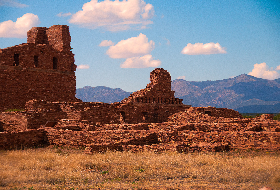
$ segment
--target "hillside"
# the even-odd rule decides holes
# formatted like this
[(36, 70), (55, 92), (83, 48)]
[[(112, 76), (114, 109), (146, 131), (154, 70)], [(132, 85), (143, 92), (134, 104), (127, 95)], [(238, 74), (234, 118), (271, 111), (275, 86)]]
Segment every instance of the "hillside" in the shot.
[(269, 80), (257, 78), (246, 74), (241, 75), (233, 78), (221, 80), (213, 81), (204, 81), (200, 82), (190, 81), (186, 81), (181, 79), (177, 79), (172, 82), (172, 88), (175, 92), (175, 96), (182, 99), (184, 104), (189, 104), (193, 106), (207, 106), (222, 107), (234, 109), (243, 113), (246, 112), (280, 112), (280, 80)]
[[(272, 80), (268, 80), (254, 77), (246, 74), (243, 74), (236, 77), (228, 79), (213, 81), (188, 81), (181, 79), (172, 80), (172, 88), (175, 92), (175, 97), (182, 99), (184, 104), (191, 105), (195, 107), (203, 106), (210, 106), (222, 108), (228, 108), (236, 110), (242, 113), (276, 113), (280, 112), (280, 79)], [(87, 87), (77, 89), (77, 93), (76, 97), (86, 102), (100, 102), (111, 103), (120, 101), (129, 96), (130, 92), (126, 92), (118, 88), (114, 89), (102, 86), (94, 87), (85, 86)]]
[(121, 90), (123, 89), (117, 88), (113, 89), (108, 87), (103, 86), (99, 86), (95, 87), (86, 86), (82, 88), (78, 88), (76, 91), (76, 97), (80, 99), (85, 102), (99, 102), (110, 103), (119, 102), (130, 95), (131, 93), (132, 92), (128, 92)]

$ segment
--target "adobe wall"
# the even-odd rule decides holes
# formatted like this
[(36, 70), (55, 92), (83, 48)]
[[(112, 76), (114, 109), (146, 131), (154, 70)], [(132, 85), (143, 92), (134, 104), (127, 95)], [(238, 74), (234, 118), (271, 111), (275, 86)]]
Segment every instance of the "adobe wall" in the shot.
[(0, 150), (20, 149), (23, 149), (28, 147), (32, 148), (45, 145), (48, 144), (48, 140), (46, 135), (46, 131), (44, 129), (40, 129), (38, 130), (28, 130), (20, 132), (14, 133), (4, 132), (0, 132)]
[(133, 93), (127, 98), (126, 98), (120, 102), (123, 103), (135, 102), (140, 103), (150, 103), (169, 104), (184, 104), (182, 103), (182, 99), (175, 98), (174, 94), (175, 92), (171, 90), (171, 77), (168, 71), (163, 69), (164, 68), (155, 68), (150, 74), (150, 80), (151, 82), (147, 85), (145, 89), (142, 89)]
[(21, 112), (2, 112), (4, 113), (0, 113), (0, 132), (17, 132), (26, 130), (27, 128), (28, 123), (27, 118), (25, 114)]
[(192, 109), (196, 110), (196, 111), (204, 114), (208, 114), (210, 116), (216, 117), (233, 118), (242, 118), (242, 115), (238, 112), (232, 109), (223, 108), (207, 107), (193, 107)]
[(166, 121), (170, 115), (185, 110), (189, 108), (189, 106), (183, 105), (175, 105), (153, 104), (136, 103), (132, 104), (124, 104), (118, 103), (112, 104), (93, 102), (52, 102), (32, 100), (26, 103), (26, 112), (28, 124), (28, 129), (36, 129), (48, 122), (58, 122), (62, 119), (74, 119), (80, 121), (87, 120), (90, 124), (94, 125), (107, 124), (114, 124), (127, 123), (131, 124), (142, 123), (160, 123)]
[(49, 28), (41, 27), (33, 27), (28, 33), (28, 38), (26, 43), (3, 49), (0, 49), (0, 80), (1, 88), (0, 92), (1, 96), (0, 103), (0, 111), (8, 109), (23, 109), (26, 101), (33, 99), (52, 101), (79, 101), (75, 98), (76, 86), (76, 79), (75, 74), (76, 66), (74, 63), (74, 55), (71, 51), (70, 43), (71, 39), (68, 26), (62, 25), (57, 25)]

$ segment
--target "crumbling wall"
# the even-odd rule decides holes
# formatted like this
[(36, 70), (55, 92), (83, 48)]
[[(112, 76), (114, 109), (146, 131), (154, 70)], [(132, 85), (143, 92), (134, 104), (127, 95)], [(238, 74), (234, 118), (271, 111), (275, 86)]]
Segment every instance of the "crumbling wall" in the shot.
[(76, 66), (74, 63), (74, 55), (71, 51), (70, 43), (71, 39), (68, 26), (62, 25), (60, 26), (53, 26), (49, 28), (41, 27), (33, 27), (28, 33), (27, 43), (22, 44), (0, 50), (0, 80), (1, 88), (0, 111), (8, 109), (23, 109), (26, 101), (33, 99), (52, 101), (79, 101), (75, 98), (76, 86), (76, 79), (75, 74)]
[(23, 131), (27, 129), (28, 121), (27, 123), (27, 118), (25, 114), (20, 112), (4, 112), (0, 114), (0, 132), (16, 132)]
[(233, 118), (242, 118), (242, 115), (238, 112), (232, 109), (223, 108), (207, 107), (192, 107), (192, 110), (201, 113), (206, 114), (210, 116), (216, 117)]
[(182, 99), (175, 98), (174, 94), (175, 92), (171, 90), (171, 77), (168, 71), (167, 71), (162, 68), (157, 68), (151, 72), (150, 75), (150, 80), (151, 82), (147, 85), (145, 89), (142, 89), (133, 93), (127, 98), (126, 98), (121, 102), (124, 103), (134, 102), (141, 103), (149, 103), (170, 104), (182, 104)]
[(37, 130), (28, 130), (20, 132), (13, 133), (7, 132), (0, 132), (0, 150), (18, 149), (22, 149), (30, 147), (31, 148), (33, 148), (46, 145), (48, 144), (47, 135), (46, 137), (46, 132), (44, 129), (41, 129)]
[(91, 124), (113, 124), (128, 123), (132, 124), (141, 123), (158, 123), (166, 121), (170, 115), (187, 109), (190, 107), (185, 105), (151, 104), (136, 103), (128, 104), (115, 103), (113, 104), (102, 103), (92, 102), (50, 102), (39, 100), (31, 100), (26, 103), (26, 113), (28, 116), (28, 129), (36, 129), (48, 122), (57, 122), (62, 119), (74, 119), (79, 121), (86, 120)]

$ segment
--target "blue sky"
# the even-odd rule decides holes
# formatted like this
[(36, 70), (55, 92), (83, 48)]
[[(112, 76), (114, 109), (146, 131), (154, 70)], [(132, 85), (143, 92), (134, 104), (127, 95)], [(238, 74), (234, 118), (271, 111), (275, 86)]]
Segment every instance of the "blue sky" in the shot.
[(161, 67), (169, 71), (173, 80), (179, 78), (189, 81), (219, 80), (237, 76), (244, 73), (258, 77), (272, 80), (280, 77), (280, 1), (276, 0), (172, 0), (165, 1), (159, 0), (93, 1), (85, 0), (44, 0), (40, 1), (24, 0), (0, 0), (0, 49), (26, 42), (26, 32), (33, 26), (49, 27), (53, 25), (69, 25), (72, 39), (71, 45), (75, 56), (75, 64), (79, 66), (76, 72), (77, 82), (77, 88), (88, 86), (105, 86), (113, 88), (120, 88), (130, 92), (145, 88), (149, 81), (149, 73), (156, 67)]

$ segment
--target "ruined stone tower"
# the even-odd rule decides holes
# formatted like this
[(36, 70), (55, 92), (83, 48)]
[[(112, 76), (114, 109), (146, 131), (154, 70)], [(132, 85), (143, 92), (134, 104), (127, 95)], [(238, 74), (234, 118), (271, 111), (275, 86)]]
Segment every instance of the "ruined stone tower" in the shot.
[(182, 99), (175, 98), (174, 95), (175, 92), (171, 90), (171, 77), (168, 71), (167, 71), (162, 68), (157, 68), (151, 72), (150, 75), (150, 80), (151, 82), (147, 85), (145, 89), (142, 89), (133, 93), (127, 98), (122, 101), (122, 103), (134, 102), (143, 103), (148, 103), (169, 104), (182, 104)]
[(71, 51), (71, 45), (70, 47), (71, 37), (69, 31), (69, 27), (65, 25), (55, 25), (49, 28), (43, 27), (34, 27), (27, 32), (27, 43), (25, 43), (3, 49), (0, 49), (0, 83), (1, 87), (0, 92), (1, 96), (0, 103), (0, 110), (2, 111), (8, 109), (21, 109), (25, 107), (25, 102), (34, 99), (50, 101), (78, 101), (75, 97), (76, 87), (76, 81), (75, 74), (76, 66), (74, 63), (74, 55)]

